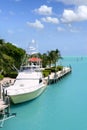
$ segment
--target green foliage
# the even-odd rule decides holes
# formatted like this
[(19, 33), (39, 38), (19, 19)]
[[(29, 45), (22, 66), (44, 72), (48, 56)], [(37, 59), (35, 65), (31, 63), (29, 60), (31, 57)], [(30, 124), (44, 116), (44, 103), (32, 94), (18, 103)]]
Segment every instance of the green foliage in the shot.
[(44, 70), (42, 72), (44, 77), (47, 77), (50, 73), (51, 75), (51, 70), (49, 69)]
[(46, 53), (45, 52), (42, 56), (42, 66), (45, 68), (48, 64), (48, 58)]
[(61, 71), (63, 68), (63, 66), (57, 66), (57, 71)]
[(0, 74), (0, 79), (1, 81), (4, 77), (4, 76)]
[(23, 49), (19, 48), (18, 48), (10, 43), (7, 43), (5, 47), (6, 51), (5, 49), (7, 55), (10, 55), (14, 60), (14, 64), (18, 69), (20, 67), (22, 60), (23, 56), (25, 53), (25, 51)]
[(55, 50), (48, 51), (48, 52), (43, 54), (42, 57), (42, 66), (44, 67), (48, 66), (51, 67), (51, 65), (57, 66), (56, 65), (56, 64), (58, 61), (58, 60), (62, 58), (59, 50), (57, 49)]
[(44, 77), (49, 77), (47, 76), (53, 72), (57, 72), (63, 69), (63, 66), (56, 66), (58, 67), (54, 67), (46, 68), (47, 69), (43, 70), (43, 73)]
[[(23, 56), (24, 56), (25, 52), (23, 49), (17, 47), (10, 43), (5, 43), (3, 39), (0, 39), (0, 73), (2, 70), (2, 74), (5, 76), (13, 75), (9, 73), (14, 72), (16, 73), (16, 69), (15, 71), (13, 67), (14, 66), (19, 69), (20, 65), (21, 65)], [(12, 77), (15, 77), (15, 73), (14, 76)]]
[(15, 70), (14, 72), (10, 72), (8, 75), (8, 77), (15, 78), (16, 78), (18, 74)]

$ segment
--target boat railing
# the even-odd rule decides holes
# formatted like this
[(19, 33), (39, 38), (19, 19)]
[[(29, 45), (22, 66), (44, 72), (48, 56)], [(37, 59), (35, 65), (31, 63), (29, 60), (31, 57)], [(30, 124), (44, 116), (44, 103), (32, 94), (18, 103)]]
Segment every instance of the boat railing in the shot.
[(35, 65), (31, 66), (29, 65), (27, 66), (21, 66), (20, 71), (18, 72), (29, 71), (27, 72), (31, 71), (29, 72), (33, 71), (37, 71), (35, 72), (40, 71), (40, 66), (39, 65)]
[(40, 85), (37, 84), (37, 85), (34, 84), (29, 87), (30, 86), (26, 87), (21, 87), (19, 88), (15, 87), (13, 91), (12, 88), (9, 88), (9, 90), (8, 95), (11, 91), (11, 94), (16, 94), (14, 93), (18, 94), (32, 91), (36, 91), (34, 90), (37, 89), (38, 87), (38, 89), (42, 87), (43, 83), (38, 84)]

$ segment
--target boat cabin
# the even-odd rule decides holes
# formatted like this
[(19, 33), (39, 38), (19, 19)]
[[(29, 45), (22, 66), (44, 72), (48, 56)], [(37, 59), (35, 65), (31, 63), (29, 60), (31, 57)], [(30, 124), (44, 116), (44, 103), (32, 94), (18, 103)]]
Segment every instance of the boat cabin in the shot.
[(27, 62), (27, 65), (25, 65), (21, 66), (20, 71), (25, 71), (23, 70), (27, 71), (27, 70), (31, 71), (35, 70), (33, 71), (40, 71), (40, 68), (42, 68), (42, 59), (35, 57), (31, 57), (33, 58), (29, 58)]

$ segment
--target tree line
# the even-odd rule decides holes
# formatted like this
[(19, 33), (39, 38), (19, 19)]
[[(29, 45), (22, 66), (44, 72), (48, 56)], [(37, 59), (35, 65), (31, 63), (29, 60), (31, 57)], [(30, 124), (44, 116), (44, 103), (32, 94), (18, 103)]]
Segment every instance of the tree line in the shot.
[[(16, 46), (9, 42), (6, 42), (2, 39), (0, 39), (0, 77), (1, 75), (7, 77), (7, 76), (11, 77), (15, 77), (17, 76), (17, 72), (15, 68), (17, 68), (19, 70), (21, 63), (22, 65), (23, 57), (25, 56), (26, 52), (25, 50)], [(42, 67), (47, 67), (47, 66), (51, 67), (51, 65), (57, 66), (56, 65), (57, 61), (61, 58), (62, 58), (59, 50), (57, 48), (56, 50), (46, 51), (48, 52), (41, 54), (42, 53), (38, 53), (38, 55), (42, 60)]]
[(12, 75), (12, 73), (14, 77), (17, 73), (15, 70), (14, 66), (19, 69), (19, 68), (21, 64), (22, 59), (25, 53), (25, 50), (22, 49), (17, 47), (11, 43), (7, 42), (6, 42), (2, 39), (0, 39), (0, 74), (2, 74), (2, 75), (7, 77), (8, 76)]

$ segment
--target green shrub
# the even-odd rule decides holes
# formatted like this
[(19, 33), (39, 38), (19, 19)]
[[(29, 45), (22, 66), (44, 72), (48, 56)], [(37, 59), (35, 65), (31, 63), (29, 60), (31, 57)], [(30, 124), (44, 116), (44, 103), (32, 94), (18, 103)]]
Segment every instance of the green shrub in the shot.
[(55, 67), (56, 66), (45, 69), (46, 70), (51, 72), (49, 73), (54, 72), (56, 71), (57, 72), (63, 69), (63, 66), (59, 66)]
[(9, 77), (14, 78), (16, 78), (18, 74), (17, 72), (11, 72), (9, 76)]
[(4, 77), (4, 76), (0, 74), (0, 79), (1, 81)]
[(51, 72), (55, 72), (56, 71), (55, 67), (51, 67)]
[(63, 69), (63, 66), (57, 66), (57, 70), (60, 71)]
[(44, 77), (47, 77), (50, 73), (51, 75), (51, 70), (46, 70), (48, 69), (44, 70), (43, 69), (43, 73), (42, 71)]

